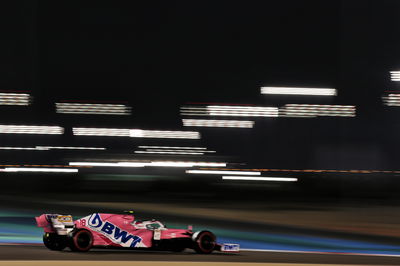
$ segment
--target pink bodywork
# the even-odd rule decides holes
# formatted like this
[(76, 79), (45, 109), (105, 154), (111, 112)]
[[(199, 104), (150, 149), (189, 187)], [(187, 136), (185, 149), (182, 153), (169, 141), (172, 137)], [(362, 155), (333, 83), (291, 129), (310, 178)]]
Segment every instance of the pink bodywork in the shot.
[[(135, 221), (133, 215), (121, 214), (94, 213), (90, 215), (74, 221), (75, 228), (88, 230), (92, 233), (93, 239), (93, 246), (137, 247), (146, 248), (152, 247), (153, 241), (178, 238), (191, 238), (193, 232), (189, 229), (166, 229), (163, 224), (156, 220), (146, 221)], [(57, 214), (43, 214), (35, 218), (38, 226), (43, 228), (45, 233), (57, 233), (50, 221), (51, 217), (57, 217)], [(147, 228), (146, 225), (150, 225), (155, 224), (160, 226), (160, 228), (156, 229)]]
[[(157, 240), (179, 238), (191, 238), (192, 231), (183, 229), (173, 229), (161, 228), (158, 230), (153, 230), (147, 229), (144, 225), (147, 223), (159, 223), (162, 225), (159, 221), (151, 220), (153, 221), (134, 222), (134, 215), (122, 214), (124, 215), (117, 214), (95, 213), (94, 214), (87, 216), (75, 221), (75, 227), (89, 230), (92, 233), (94, 242), (93, 243), (94, 246), (110, 246), (133, 247), (140, 247), (147, 248), (152, 246), (153, 239)], [(124, 238), (130, 240), (123, 242)], [(157, 236), (154, 234), (160, 234)]]
[(39, 227), (41, 227), (43, 228), (45, 233), (54, 233), (55, 231), (53, 227), (52, 226), (51, 222), (48, 221), (48, 214), (43, 214), (35, 218), (37, 223), (38, 228)]

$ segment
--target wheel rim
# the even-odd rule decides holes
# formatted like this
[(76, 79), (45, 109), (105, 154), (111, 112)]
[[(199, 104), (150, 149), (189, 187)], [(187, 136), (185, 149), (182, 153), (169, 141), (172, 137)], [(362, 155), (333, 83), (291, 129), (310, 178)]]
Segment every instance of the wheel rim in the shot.
[(205, 234), (201, 236), (199, 240), (199, 245), (201, 249), (205, 252), (208, 252), (213, 250), (215, 245), (215, 241), (213, 236), (209, 234)]
[(82, 250), (86, 250), (86, 249), (90, 248), (92, 241), (91, 234), (85, 231), (79, 231), (75, 236), (75, 241), (76, 247)]

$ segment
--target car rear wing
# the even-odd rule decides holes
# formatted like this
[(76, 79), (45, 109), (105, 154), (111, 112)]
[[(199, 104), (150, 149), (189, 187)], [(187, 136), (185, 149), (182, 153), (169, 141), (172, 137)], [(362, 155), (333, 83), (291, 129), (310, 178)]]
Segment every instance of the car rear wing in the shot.
[(59, 235), (66, 235), (71, 231), (74, 229), (74, 223), (73, 219), (71, 215), (49, 214), (43, 214), (35, 218), (38, 227), (42, 227), (46, 233), (55, 233)]

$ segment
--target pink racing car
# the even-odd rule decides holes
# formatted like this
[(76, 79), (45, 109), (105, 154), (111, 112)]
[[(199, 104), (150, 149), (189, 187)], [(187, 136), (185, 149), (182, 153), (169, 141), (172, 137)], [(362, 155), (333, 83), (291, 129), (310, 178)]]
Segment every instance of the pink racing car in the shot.
[(108, 247), (121, 248), (142, 249), (165, 250), (179, 252), (187, 248), (195, 250), (198, 253), (208, 254), (216, 250), (224, 252), (239, 252), (239, 244), (217, 244), (215, 235), (209, 231), (201, 231), (193, 232), (191, 226), (186, 229), (170, 229), (165, 227), (161, 222), (156, 220), (136, 221), (132, 212), (122, 214), (94, 213), (74, 221), (71, 215), (45, 214), (36, 217), (37, 226), (44, 228), (44, 232), (43, 241), (45, 246), (51, 250), (62, 250), (68, 246), (73, 251), (87, 252), (93, 247)]

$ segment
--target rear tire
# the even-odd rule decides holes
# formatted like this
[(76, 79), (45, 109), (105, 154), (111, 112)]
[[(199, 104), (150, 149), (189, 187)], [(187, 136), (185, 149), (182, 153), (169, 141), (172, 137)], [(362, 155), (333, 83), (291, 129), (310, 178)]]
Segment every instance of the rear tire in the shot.
[(69, 233), (68, 240), (68, 245), (72, 251), (81, 252), (86, 252), (90, 250), (90, 249), (93, 245), (93, 237), (90, 231), (89, 231), (85, 229), (78, 229), (80, 230), (75, 230)]
[(62, 251), (67, 245), (66, 237), (64, 236), (60, 236), (55, 233), (44, 233), (43, 238), (43, 242), (46, 247), (51, 250)]
[(215, 249), (216, 245), (216, 237), (212, 232), (206, 231), (202, 231), (198, 233), (194, 239), (194, 247), (193, 247), (196, 252), (202, 254), (209, 254)]

